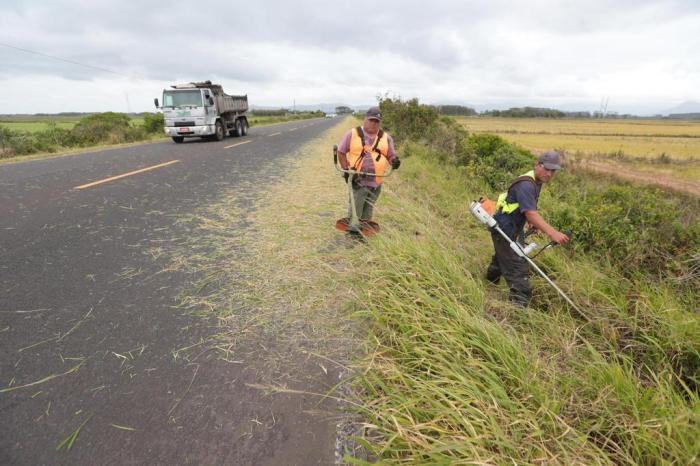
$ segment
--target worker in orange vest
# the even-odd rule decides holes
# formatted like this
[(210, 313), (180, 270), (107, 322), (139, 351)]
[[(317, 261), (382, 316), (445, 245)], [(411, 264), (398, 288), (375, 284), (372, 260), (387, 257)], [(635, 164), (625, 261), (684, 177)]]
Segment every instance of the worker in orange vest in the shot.
[[(383, 177), (389, 165), (395, 170), (399, 168), (401, 162), (395, 151), (393, 138), (379, 127), (382, 116), (379, 107), (374, 106), (368, 109), (362, 125), (347, 131), (337, 149), (339, 161), (343, 170), (351, 169), (365, 174), (354, 176), (351, 181), (347, 172), (343, 174), (346, 181), (352, 182), (352, 193), (357, 211), (357, 215), (361, 222), (367, 222), (372, 219), (373, 208), (380, 194)], [(360, 233), (351, 227), (347, 230), (353, 233)], [(353, 215), (350, 206), (349, 208), (349, 217)]]

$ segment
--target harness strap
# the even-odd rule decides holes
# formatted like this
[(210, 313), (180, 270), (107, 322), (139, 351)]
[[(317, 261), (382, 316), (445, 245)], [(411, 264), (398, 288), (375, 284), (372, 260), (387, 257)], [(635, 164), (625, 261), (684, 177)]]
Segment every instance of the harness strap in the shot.
[[(537, 187), (537, 183), (533, 177), (526, 175), (522, 175), (515, 179), (510, 185), (505, 192), (501, 193), (498, 198), (497, 203), (497, 207), (496, 211), (501, 212), (509, 214), (518, 207), (518, 203), (508, 204), (507, 199), (511, 189), (516, 184), (522, 181), (528, 181), (533, 184)], [(512, 208), (506, 212), (505, 208), (507, 207)]]
[[(364, 147), (365, 147), (364, 142), (364, 133), (361, 126), (357, 126), (356, 130), (361, 141), (363, 148), (362, 152), (355, 165), (356, 170), (358, 163), (361, 167), (361, 161), (365, 154)], [(383, 137), (384, 133), (382, 129), (380, 129), (372, 147), (370, 150), (370, 157), (371, 153), (376, 151), (380, 142), (381, 138)], [(380, 152), (374, 161), (379, 162), (381, 156)]]
[[(384, 134), (383, 130), (380, 129), (378, 133), (374, 144), (371, 150), (371, 152), (375, 152), (377, 149), (379, 143)], [(377, 157), (374, 161), (379, 162), (382, 153), (378, 153)]]

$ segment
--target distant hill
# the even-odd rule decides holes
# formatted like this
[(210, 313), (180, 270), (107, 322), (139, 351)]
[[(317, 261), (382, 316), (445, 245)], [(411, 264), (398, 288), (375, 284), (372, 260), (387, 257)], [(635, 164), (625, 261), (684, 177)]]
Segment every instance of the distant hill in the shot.
[(700, 103), (695, 101), (686, 101), (674, 107), (669, 109), (663, 113), (668, 115), (677, 114), (693, 114), (700, 113)]
[(700, 119), (700, 112), (695, 112), (691, 113), (675, 113), (669, 114), (667, 118), (672, 119), (689, 120)]

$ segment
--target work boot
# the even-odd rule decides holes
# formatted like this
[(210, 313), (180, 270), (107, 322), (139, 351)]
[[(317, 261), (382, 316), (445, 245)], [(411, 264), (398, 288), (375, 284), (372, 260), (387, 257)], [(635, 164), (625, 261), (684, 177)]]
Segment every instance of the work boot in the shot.
[(509, 296), (509, 300), (515, 305), (522, 308), (527, 308), (529, 304), (531, 297), (531, 293), (527, 293), (524, 291), (511, 288)]
[(497, 285), (500, 281), (501, 276), (500, 271), (494, 273), (489, 269), (487, 272), (485, 276), (486, 280), (492, 284)]
[(499, 283), (501, 275), (502, 275), (499, 267), (497, 261), (494, 256), (491, 263), (487, 269), (485, 277), (487, 281), (495, 285)]

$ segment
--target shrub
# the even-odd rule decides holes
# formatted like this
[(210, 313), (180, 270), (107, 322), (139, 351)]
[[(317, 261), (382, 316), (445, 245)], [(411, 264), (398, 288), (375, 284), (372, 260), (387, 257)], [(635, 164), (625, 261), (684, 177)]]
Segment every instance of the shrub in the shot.
[(90, 115), (81, 119), (71, 131), (72, 135), (78, 145), (92, 145), (102, 143), (107, 143), (114, 144), (134, 140), (135, 135), (131, 127), (131, 120), (126, 114), (110, 112), (96, 114)]
[(676, 195), (671, 196), (657, 188), (636, 185), (629, 183), (606, 182), (602, 179), (590, 181), (574, 174), (564, 172), (555, 177), (553, 190), (558, 192), (559, 202), (549, 215), (552, 222), (560, 226), (567, 225), (575, 231), (577, 247), (598, 257), (625, 265), (624, 270), (630, 272), (638, 271), (659, 275), (670, 272), (678, 276), (688, 273), (693, 264), (692, 257), (700, 253), (700, 220), (697, 213), (700, 209), (699, 200)]
[(529, 151), (509, 143), (499, 136), (488, 134), (476, 134), (469, 137), (467, 145), (472, 156), (471, 162), (475, 167), (477, 172), (493, 190), (505, 190), (513, 179), (532, 168), (534, 159), (533, 155)]
[(399, 99), (393, 99), (386, 97), (380, 100), (379, 104), (382, 114), (382, 126), (389, 131), (396, 140), (401, 141), (410, 139), (416, 142), (424, 142), (431, 141), (437, 128), (437, 123), (439, 115), (435, 108), (419, 104), (417, 99), (412, 99), (408, 101), (404, 102)]
[(143, 124), (142, 126), (145, 132), (149, 134), (155, 134), (163, 132), (164, 124), (164, 117), (162, 113), (145, 113), (143, 116)]

